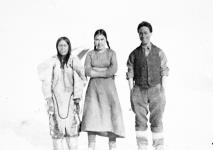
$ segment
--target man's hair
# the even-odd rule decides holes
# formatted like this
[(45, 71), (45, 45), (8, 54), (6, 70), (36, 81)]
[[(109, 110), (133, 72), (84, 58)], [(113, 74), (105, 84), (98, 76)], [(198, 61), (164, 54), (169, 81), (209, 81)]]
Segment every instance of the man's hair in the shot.
[(139, 29), (144, 26), (148, 28), (149, 28), (149, 30), (152, 34), (152, 26), (149, 22), (143, 21), (138, 25), (137, 31), (139, 32)]

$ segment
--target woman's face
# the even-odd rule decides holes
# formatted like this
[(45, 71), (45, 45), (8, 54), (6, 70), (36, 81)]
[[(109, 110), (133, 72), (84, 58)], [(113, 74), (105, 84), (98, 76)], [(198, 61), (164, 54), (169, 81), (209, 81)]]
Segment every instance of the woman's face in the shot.
[(94, 41), (94, 42), (96, 49), (100, 50), (105, 49), (106, 45), (106, 39), (104, 35), (100, 34), (99, 34), (95, 36)]
[(61, 55), (64, 56), (68, 54), (68, 51), (69, 47), (66, 41), (65, 40), (61, 40), (58, 44), (58, 50)]

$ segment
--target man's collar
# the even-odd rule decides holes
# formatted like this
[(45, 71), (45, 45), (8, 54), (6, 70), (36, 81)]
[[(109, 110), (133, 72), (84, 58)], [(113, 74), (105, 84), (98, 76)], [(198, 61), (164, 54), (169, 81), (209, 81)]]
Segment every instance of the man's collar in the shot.
[(148, 44), (144, 46), (141, 44), (142, 49), (146, 49), (151, 50), (151, 42), (149, 43)]

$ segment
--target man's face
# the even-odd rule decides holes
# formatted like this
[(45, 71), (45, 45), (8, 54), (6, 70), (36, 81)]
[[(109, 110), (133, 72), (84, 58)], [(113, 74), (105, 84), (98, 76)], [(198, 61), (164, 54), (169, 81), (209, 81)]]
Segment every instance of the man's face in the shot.
[(150, 39), (152, 34), (149, 29), (148, 27), (144, 26), (142, 26), (138, 31), (139, 37), (142, 43), (142, 45), (146, 45), (150, 43)]

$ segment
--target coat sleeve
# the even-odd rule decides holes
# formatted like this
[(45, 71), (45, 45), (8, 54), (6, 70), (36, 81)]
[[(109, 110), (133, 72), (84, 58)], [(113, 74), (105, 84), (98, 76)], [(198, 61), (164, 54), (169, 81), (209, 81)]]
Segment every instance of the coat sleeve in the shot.
[(110, 65), (106, 71), (105, 72), (105, 77), (110, 77), (114, 75), (115, 75), (115, 74), (117, 71), (117, 61), (116, 54), (112, 49), (111, 51), (110, 55), (111, 53)]
[(161, 61), (161, 76), (168, 76), (169, 72), (169, 69), (167, 65), (167, 59), (165, 53), (161, 50), (160, 49), (159, 54)]
[(52, 73), (53, 69), (53, 60), (51, 59), (49, 59), (47, 60), (42, 63), (38, 65), (37, 69), (39, 78), (42, 83), (42, 92), (44, 96), (45, 99), (49, 97), (52, 97), (52, 77), (53, 71)]
[(80, 60), (77, 58), (73, 58), (73, 62), (74, 78), (74, 99), (79, 98), (81, 99), (82, 98), (82, 94), (84, 89), (84, 87), (86, 84), (86, 80), (85, 73), (83, 65), (82, 65)]
[(87, 56), (86, 57), (84, 65), (85, 69), (85, 75), (89, 77), (91, 77), (91, 72), (92, 68), (91, 63), (91, 52), (88, 52)]
[(127, 61), (127, 66), (128, 70), (126, 74), (126, 79), (129, 80), (129, 79), (134, 77), (134, 58), (135, 60), (134, 52), (132, 52), (129, 56), (128, 60)]

